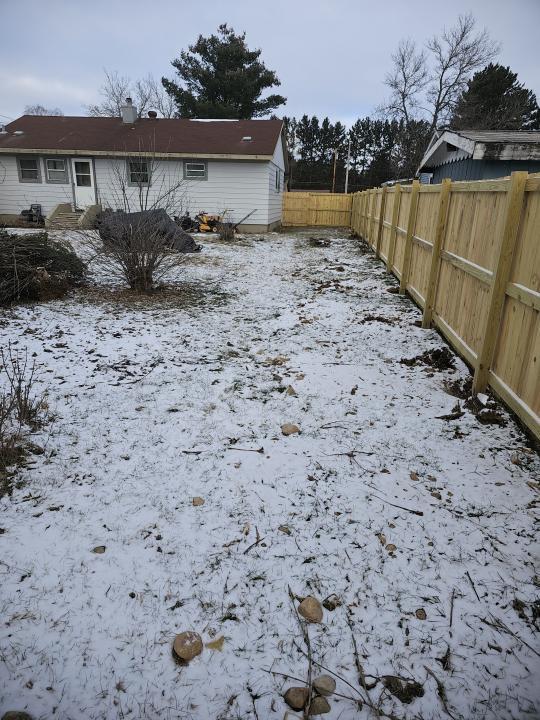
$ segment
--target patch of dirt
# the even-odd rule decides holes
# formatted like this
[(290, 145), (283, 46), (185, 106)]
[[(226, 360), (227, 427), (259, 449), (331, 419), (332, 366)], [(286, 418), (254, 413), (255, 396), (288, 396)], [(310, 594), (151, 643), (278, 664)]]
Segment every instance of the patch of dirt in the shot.
[(176, 284), (158, 286), (151, 294), (138, 293), (128, 288), (112, 288), (93, 286), (80, 289), (78, 293), (80, 299), (96, 303), (114, 303), (140, 310), (145, 309), (152, 309), (158, 306), (168, 306), (176, 308), (183, 308), (198, 307), (206, 305), (223, 306), (230, 300), (230, 295), (222, 290), (216, 285), (199, 282), (181, 282)]
[(360, 320), (360, 324), (363, 324), (371, 322), (377, 322), (391, 325), (395, 324), (396, 320), (394, 319), (382, 316), (367, 314)]
[(455, 355), (445, 346), (422, 353), (412, 358), (402, 358), (399, 363), (412, 367), (410, 366), (426, 365), (440, 371), (452, 369), (455, 369)]
[(387, 690), (405, 704), (409, 704), (415, 699), (424, 695), (424, 690), (422, 685), (415, 681), (411, 681), (403, 680), (395, 676), (384, 676), (383, 683)]
[(325, 247), (325, 248), (330, 246), (331, 242), (329, 238), (313, 237), (308, 238), (308, 244), (312, 247)]
[(471, 396), (472, 392), (472, 377), (465, 378), (458, 378), (454, 380), (444, 380), (443, 385), (446, 392), (450, 395), (457, 398), (465, 400)]

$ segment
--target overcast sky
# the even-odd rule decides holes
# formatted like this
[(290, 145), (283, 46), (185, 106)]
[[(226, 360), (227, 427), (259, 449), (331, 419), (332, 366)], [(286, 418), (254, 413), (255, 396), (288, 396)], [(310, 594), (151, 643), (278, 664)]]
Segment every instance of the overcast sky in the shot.
[(429, 36), (454, 23), (459, 13), (473, 12), (480, 26), (486, 26), (493, 38), (503, 43), (499, 61), (518, 73), (519, 79), (540, 97), (540, 0), (383, 0), (191, 0), (0, 0), (0, 24), (3, 32), (0, 47), (0, 112), (2, 121), (22, 115), (25, 105), (39, 103), (48, 107), (59, 107), (67, 115), (85, 115), (85, 105), (97, 102), (104, 67), (135, 78), (150, 73), (158, 77), (174, 75), (169, 62), (201, 34), (208, 35), (225, 21), (239, 31), (246, 30), (249, 47), (261, 47), (263, 60), (281, 79), (280, 93), (289, 98), (283, 115), (317, 114), (350, 124), (357, 117), (372, 113), (385, 96), (384, 77), (390, 66), (390, 56), (401, 37), (410, 37), (422, 44)]

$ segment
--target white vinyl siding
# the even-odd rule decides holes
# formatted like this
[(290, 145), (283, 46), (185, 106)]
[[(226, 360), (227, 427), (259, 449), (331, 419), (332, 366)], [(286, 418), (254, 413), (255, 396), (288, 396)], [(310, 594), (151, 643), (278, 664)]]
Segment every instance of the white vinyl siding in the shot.
[(268, 165), (268, 224), (272, 224), (281, 221), (282, 215), (283, 191), (285, 168), (285, 163), (281, 138), (279, 138), (276, 147), (272, 160)]
[[(141, 210), (140, 198), (150, 206), (171, 187), (179, 186), (175, 193), (175, 208), (170, 210), (171, 214), (181, 214), (187, 210), (193, 215), (203, 210), (213, 214), (226, 211), (231, 221), (237, 222), (252, 210), (257, 210), (246, 222), (250, 224), (268, 225), (268, 168), (271, 163), (265, 162), (231, 161), (206, 161), (207, 171), (207, 179), (204, 183), (197, 179), (184, 179), (184, 162), (180, 160), (159, 160), (152, 168), (152, 181), (149, 188), (128, 188), (127, 198), (130, 211)], [(95, 158), (96, 183), (99, 202), (105, 207), (116, 209), (124, 209), (124, 202), (117, 178), (118, 169), (125, 168), (124, 161), (115, 159)]]
[[(63, 184), (40, 182), (19, 182), (19, 170), (16, 156), (0, 154), (0, 214), (18, 214), (24, 209), (28, 209), (31, 204), (40, 204), (45, 215), (49, 214), (59, 203), (72, 203), (73, 199), (71, 184)], [(41, 158), (37, 158), (40, 176), (43, 180), (44, 174), (44, 169)]]

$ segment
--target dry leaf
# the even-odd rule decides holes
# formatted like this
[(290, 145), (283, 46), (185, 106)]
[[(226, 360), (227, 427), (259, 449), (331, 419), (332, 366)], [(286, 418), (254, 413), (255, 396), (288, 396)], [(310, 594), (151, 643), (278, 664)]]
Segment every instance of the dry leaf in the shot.
[(419, 477), (417, 473), (413, 471), (411, 471), (410, 474), (410, 479), (414, 481), (419, 481), (420, 478)]
[(224, 640), (224, 636), (220, 636), (214, 640), (207, 643), (204, 645), (209, 649), (219, 651), (223, 651)]
[(386, 545), (386, 550), (390, 553), (396, 551), (397, 548), (396, 547), (394, 544), (390, 544)]

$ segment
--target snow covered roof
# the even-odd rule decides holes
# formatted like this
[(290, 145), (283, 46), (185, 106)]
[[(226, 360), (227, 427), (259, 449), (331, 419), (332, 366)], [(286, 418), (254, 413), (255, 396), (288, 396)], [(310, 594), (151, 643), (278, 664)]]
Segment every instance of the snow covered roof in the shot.
[[(50, 152), (58, 154), (124, 155), (146, 153), (168, 156), (195, 156), (266, 160), (272, 157), (281, 134), (282, 121), (278, 119), (268, 120), (238, 120), (234, 122), (223, 120), (196, 122), (186, 119), (141, 118), (132, 123), (124, 123), (121, 118), (112, 117), (34, 116), (25, 115), (5, 126), (6, 133), (0, 133), (0, 153), (27, 152)], [(246, 142), (245, 137), (252, 138)]]

